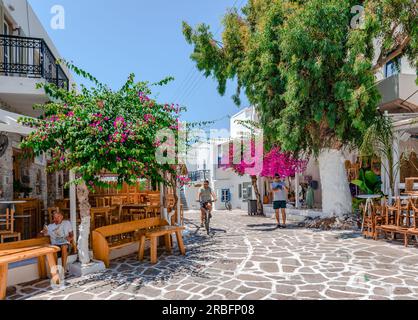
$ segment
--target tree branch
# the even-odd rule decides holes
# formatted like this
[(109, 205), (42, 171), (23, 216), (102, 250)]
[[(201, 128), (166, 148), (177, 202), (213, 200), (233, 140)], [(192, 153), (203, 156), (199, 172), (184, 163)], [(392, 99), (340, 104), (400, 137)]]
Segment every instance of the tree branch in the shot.
[(381, 52), (381, 54), (376, 64), (373, 68), (373, 72), (375, 72), (382, 67), (388, 62), (392, 60), (402, 54), (407, 45), (409, 44), (411, 39), (410, 36), (406, 36), (398, 47), (394, 50), (388, 55), (384, 56)]

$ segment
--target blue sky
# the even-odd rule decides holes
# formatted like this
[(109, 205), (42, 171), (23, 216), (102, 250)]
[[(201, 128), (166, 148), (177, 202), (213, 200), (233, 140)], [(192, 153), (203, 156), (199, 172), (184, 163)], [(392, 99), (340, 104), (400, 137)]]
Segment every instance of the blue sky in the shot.
[[(235, 90), (235, 85), (231, 84), (223, 98), (217, 93), (215, 81), (210, 78), (206, 79), (197, 70), (190, 58), (192, 47), (186, 43), (181, 30), (181, 24), (184, 19), (193, 26), (202, 22), (209, 23), (214, 33), (221, 34), (221, 19), (226, 10), (234, 6), (242, 6), (246, 1), (240, 0), (67, 0), (28, 0), (63, 57), (89, 72), (113, 88), (119, 88), (131, 72), (135, 73), (138, 79), (152, 82), (160, 80), (168, 76), (173, 76), (176, 80), (167, 86), (159, 89), (159, 102), (174, 102), (186, 105), (188, 112), (182, 118), (187, 121), (199, 121), (225, 118), (215, 124), (214, 128), (229, 128), (229, 120), (226, 116), (236, 113), (240, 110), (233, 102), (231, 98)], [(50, 26), (52, 15), (50, 11), (52, 6), (59, 4), (65, 8), (65, 30), (53, 30)], [(242, 108), (249, 104), (244, 96)]]

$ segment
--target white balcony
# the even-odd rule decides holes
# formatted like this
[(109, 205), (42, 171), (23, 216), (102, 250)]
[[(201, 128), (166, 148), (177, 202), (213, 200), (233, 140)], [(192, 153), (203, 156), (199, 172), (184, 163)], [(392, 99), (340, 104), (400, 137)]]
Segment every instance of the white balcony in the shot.
[(417, 75), (409, 74), (397, 74), (383, 80), (378, 84), (378, 88), (382, 97), (381, 103), (379, 107), (382, 112), (387, 111), (390, 113), (401, 113), (418, 112), (418, 87), (416, 84)]

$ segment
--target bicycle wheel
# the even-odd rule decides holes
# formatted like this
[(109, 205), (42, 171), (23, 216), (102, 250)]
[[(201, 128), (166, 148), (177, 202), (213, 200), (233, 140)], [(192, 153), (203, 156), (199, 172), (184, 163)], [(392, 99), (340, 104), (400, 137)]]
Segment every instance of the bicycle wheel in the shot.
[(206, 217), (205, 226), (208, 236), (210, 233), (210, 214), (208, 210), (206, 210)]

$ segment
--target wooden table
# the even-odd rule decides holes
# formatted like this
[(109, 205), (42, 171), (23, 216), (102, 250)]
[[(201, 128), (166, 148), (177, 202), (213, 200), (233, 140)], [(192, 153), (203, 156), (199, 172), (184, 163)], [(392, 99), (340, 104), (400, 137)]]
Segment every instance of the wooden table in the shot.
[(59, 281), (59, 277), (57, 277), (57, 273), (56, 268), (57, 263), (55, 259), (54, 254), (60, 251), (59, 247), (48, 245), (38, 245), (29, 247), (14, 249), (0, 250), (0, 300), (4, 300), (6, 296), (7, 282), (8, 264), (27, 260), (38, 257), (46, 257), (47, 262), (51, 272), (52, 279), (55, 281)]
[(23, 204), (28, 202), (26, 201), (0, 201), (0, 204), (5, 204), (9, 205), (9, 209), (13, 210), (15, 213), (16, 211), (15, 205), (18, 204)]

